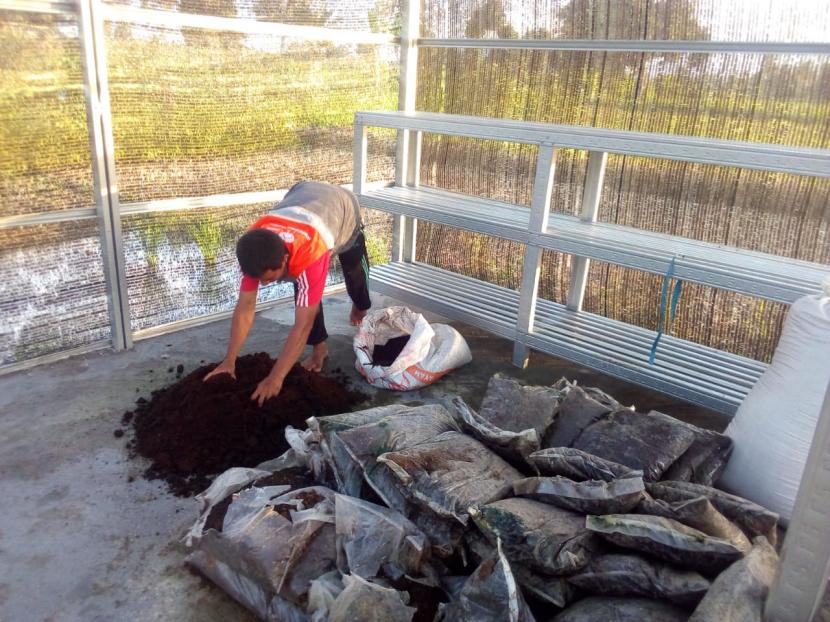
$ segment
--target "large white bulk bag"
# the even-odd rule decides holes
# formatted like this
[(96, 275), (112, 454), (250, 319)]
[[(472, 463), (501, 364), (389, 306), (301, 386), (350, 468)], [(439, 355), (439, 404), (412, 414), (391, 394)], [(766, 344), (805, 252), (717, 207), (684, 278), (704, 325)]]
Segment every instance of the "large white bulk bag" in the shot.
[(734, 440), (734, 451), (719, 483), (724, 488), (779, 513), (784, 524), (789, 522), (825, 394), (830, 382), (830, 276), (824, 282), (824, 296), (806, 296), (796, 301), (790, 309), (772, 362), (746, 397), (724, 433)]
[[(449, 372), (471, 362), (472, 356), (465, 339), (453, 327), (443, 324), (431, 324), (421, 315), (401, 305), (371, 311), (365, 316), (353, 342), (356, 359), (355, 367), (371, 386), (401, 391), (414, 390), (433, 383)], [(408, 342), (392, 364), (388, 366), (374, 365), (372, 359), (375, 346), (385, 344), (388, 340), (404, 335), (410, 335)]]

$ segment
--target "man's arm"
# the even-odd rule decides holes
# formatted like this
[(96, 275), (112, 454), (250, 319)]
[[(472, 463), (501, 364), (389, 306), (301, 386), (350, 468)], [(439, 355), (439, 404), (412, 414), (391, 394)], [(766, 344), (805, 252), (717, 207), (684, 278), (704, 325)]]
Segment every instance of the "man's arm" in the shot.
[(281, 390), (285, 378), (304, 350), (308, 336), (310, 332), (319, 309), (320, 302), (310, 307), (295, 307), (295, 322), (284, 344), (282, 351), (268, 376), (260, 382), (256, 390), (251, 396), (251, 400), (257, 400), (260, 406), (269, 398), (277, 396)]
[(257, 291), (241, 291), (232, 317), (230, 336), (225, 358), (215, 369), (205, 376), (204, 380), (226, 372), (235, 378), (235, 363), (239, 353), (246, 340), (255, 316)]

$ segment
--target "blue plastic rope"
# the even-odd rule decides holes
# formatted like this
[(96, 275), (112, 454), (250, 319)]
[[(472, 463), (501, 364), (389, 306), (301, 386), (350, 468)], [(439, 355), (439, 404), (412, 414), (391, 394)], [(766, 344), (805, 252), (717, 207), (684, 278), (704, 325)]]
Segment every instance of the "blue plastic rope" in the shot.
[(654, 365), (656, 354), (659, 343), (664, 332), (670, 332), (671, 324), (674, 318), (682, 287), (682, 281), (677, 280), (672, 291), (671, 298), (669, 305), (669, 316), (667, 321), (665, 321), (669, 284), (675, 269), (676, 259), (672, 258), (663, 280), (659, 313), (659, 321), (657, 334), (652, 344), (649, 357), (649, 365)]

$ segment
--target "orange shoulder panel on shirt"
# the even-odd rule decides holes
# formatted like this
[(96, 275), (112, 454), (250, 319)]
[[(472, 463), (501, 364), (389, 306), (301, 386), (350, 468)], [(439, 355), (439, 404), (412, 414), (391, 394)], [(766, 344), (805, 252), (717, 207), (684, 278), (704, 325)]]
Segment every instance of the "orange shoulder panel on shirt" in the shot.
[(272, 214), (268, 214), (256, 221), (249, 229), (265, 228), (274, 232), (282, 239), (288, 249), (290, 255), (288, 275), (293, 278), (297, 277), (307, 268), (322, 257), (328, 250), (324, 241), (317, 231), (310, 225), (281, 218)]

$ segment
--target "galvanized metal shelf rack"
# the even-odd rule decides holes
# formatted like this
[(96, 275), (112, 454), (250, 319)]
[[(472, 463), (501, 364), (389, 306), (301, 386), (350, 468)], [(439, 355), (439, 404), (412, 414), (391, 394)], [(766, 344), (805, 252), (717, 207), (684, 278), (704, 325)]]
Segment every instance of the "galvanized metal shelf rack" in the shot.
[[(766, 367), (764, 363), (665, 335), (654, 364), (649, 364), (649, 351), (657, 333), (581, 310), (590, 259), (664, 275), (672, 263), (675, 278), (788, 304), (802, 296), (819, 292), (828, 266), (596, 221), (607, 153), (624, 154), (830, 178), (830, 151), (811, 149), (433, 113), (402, 111), (358, 113), (355, 120), (354, 187), (363, 206), (396, 215), (393, 262), (373, 269), (372, 284), (375, 289), (513, 340), (515, 365), (526, 366), (530, 347), (731, 415)], [(539, 145), (531, 208), (420, 186), (418, 176), (422, 133), (429, 133)], [(414, 251), (417, 218), (523, 243), (526, 248), (522, 284), (518, 292), (416, 262)], [(588, 166), (580, 217), (549, 213), (556, 147), (587, 150)], [(365, 184), (368, 126), (399, 130), (399, 144), (395, 186), (369, 190)], [(541, 254), (546, 248), (576, 256), (567, 305), (537, 299)]]

